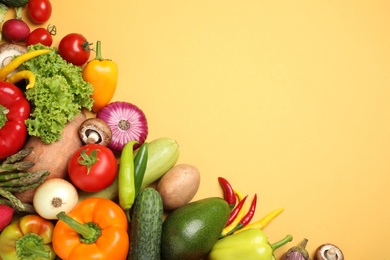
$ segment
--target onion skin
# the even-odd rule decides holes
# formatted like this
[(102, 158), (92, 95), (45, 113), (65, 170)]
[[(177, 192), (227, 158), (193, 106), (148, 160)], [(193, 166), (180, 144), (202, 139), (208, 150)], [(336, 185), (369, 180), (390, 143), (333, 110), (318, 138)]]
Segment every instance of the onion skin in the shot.
[(115, 152), (121, 152), (126, 143), (133, 140), (139, 142), (133, 146), (134, 150), (140, 147), (145, 141), (147, 137), (148, 133), (148, 126), (146, 117), (142, 110), (135, 105), (128, 102), (120, 101), (110, 103), (99, 111), (96, 115), (96, 117), (106, 122), (109, 127), (111, 128), (112, 136), (111, 142), (107, 146)]

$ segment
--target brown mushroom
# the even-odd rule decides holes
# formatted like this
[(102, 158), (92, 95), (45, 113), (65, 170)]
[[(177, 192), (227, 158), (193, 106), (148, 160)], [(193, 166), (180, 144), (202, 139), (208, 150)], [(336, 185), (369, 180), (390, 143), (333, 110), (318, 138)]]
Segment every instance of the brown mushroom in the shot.
[(98, 118), (89, 118), (84, 121), (80, 126), (79, 130), (79, 134), (81, 141), (85, 144), (98, 144), (106, 146), (110, 143), (112, 137), (112, 133), (110, 128), (105, 121), (102, 120)]
[(342, 251), (336, 246), (332, 244), (326, 243), (328, 244), (324, 244), (317, 248), (315, 255), (314, 260), (344, 260), (344, 257)]

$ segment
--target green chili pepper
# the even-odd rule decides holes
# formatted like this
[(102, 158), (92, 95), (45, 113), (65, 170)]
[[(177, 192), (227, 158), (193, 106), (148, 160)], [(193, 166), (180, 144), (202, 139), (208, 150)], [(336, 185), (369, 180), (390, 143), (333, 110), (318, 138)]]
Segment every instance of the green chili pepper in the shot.
[(148, 157), (148, 146), (147, 142), (144, 142), (140, 147), (138, 150), (137, 154), (135, 155), (134, 162), (135, 190), (135, 196), (137, 196), (140, 190), (146, 170)]
[(218, 240), (213, 247), (209, 255), (209, 260), (234, 260), (238, 259), (253, 260), (275, 260), (274, 251), (287, 243), (292, 241), (292, 236), (288, 235), (283, 239), (273, 244), (270, 244), (267, 236), (261, 229), (249, 229), (236, 234), (231, 235)]
[(134, 202), (135, 198), (135, 189), (134, 166), (134, 155), (133, 149), (134, 145), (138, 143), (137, 141), (131, 139), (123, 148), (121, 154), (119, 167), (118, 178), (118, 188), (119, 204), (126, 213), (130, 221), (130, 210)]

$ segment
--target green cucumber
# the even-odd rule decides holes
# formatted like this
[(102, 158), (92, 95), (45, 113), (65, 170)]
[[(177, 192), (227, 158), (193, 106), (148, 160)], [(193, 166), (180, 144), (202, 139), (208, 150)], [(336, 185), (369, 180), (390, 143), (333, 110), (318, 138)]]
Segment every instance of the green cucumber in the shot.
[(174, 139), (163, 137), (154, 140), (148, 143), (148, 156), (147, 165), (142, 183), (141, 188), (142, 189), (148, 186), (153, 183), (157, 180), (175, 165), (178, 160), (180, 152), (178, 143)]
[(163, 213), (163, 206), (162, 199), (157, 190), (148, 187), (140, 191), (135, 200), (135, 203), (132, 209), (133, 210), (131, 218), (129, 237), (131, 242), (127, 260), (159, 260), (161, 249), (160, 250), (161, 241)]

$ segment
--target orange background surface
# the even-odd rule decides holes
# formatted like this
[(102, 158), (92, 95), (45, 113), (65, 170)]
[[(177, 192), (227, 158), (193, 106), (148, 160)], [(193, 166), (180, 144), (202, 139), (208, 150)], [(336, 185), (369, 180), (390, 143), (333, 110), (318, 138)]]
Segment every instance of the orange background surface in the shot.
[(276, 252), (277, 259), (289, 248), (305, 238), (309, 240), (307, 247), (312, 257), (316, 248), (323, 243), (334, 243), (342, 249), (347, 260), (368, 259), (390, 259), (388, 245), (390, 210), (390, 122), (390, 2), (383, 0), (343, 0), (247, 1), (215, 0), (181, 1), (121, 0), (106, 2), (87, 0), (52, 1), (53, 12), (49, 23), (57, 25), (54, 47), (64, 35), (73, 32), (81, 33), (91, 42), (102, 41), (102, 55), (117, 62), (120, 72), (118, 87), (114, 100), (124, 100), (137, 105), (146, 113), (149, 125), (148, 141), (165, 136), (177, 139), (181, 150), (179, 163), (189, 163), (197, 166), (201, 173), (201, 186), (194, 199), (223, 195), (216, 177), (222, 176), (228, 179), (235, 188), (250, 196), (257, 192), (259, 202), (254, 220), (259, 219), (271, 210), (282, 207), (285, 211), (264, 229), (272, 243), (289, 234), (293, 235), (294, 241)]

